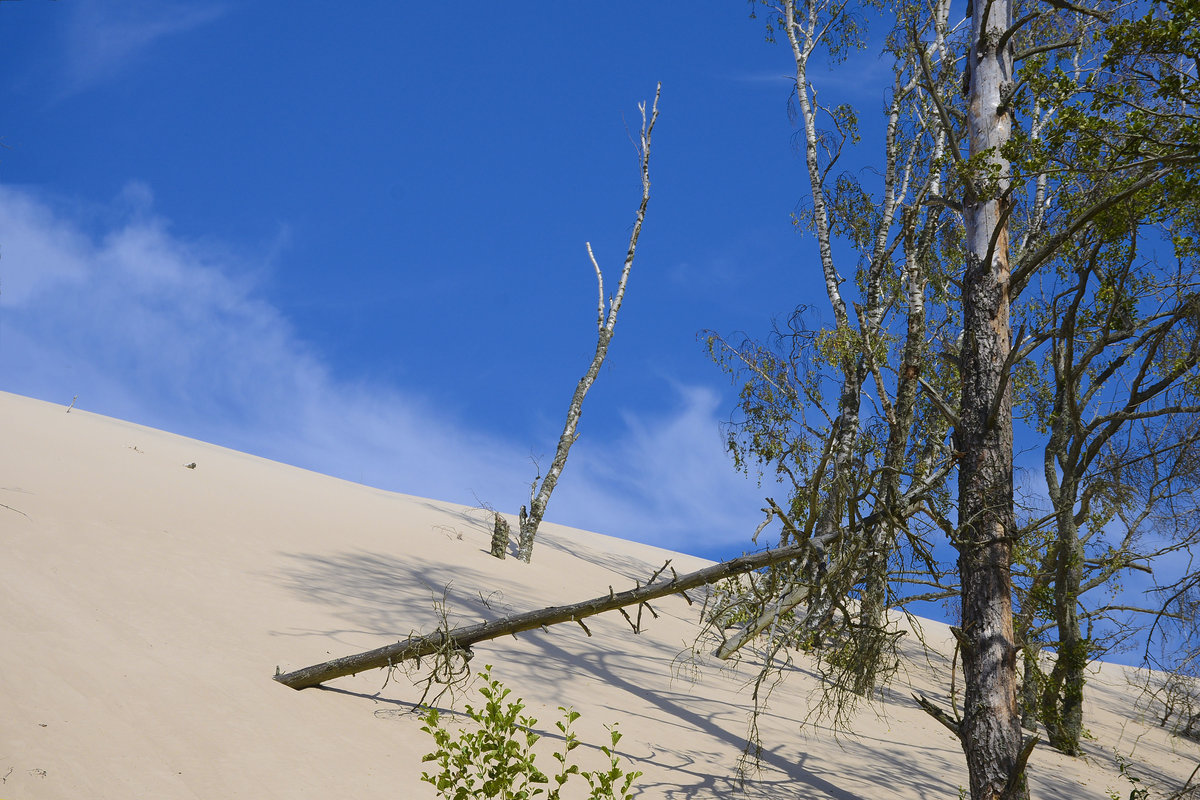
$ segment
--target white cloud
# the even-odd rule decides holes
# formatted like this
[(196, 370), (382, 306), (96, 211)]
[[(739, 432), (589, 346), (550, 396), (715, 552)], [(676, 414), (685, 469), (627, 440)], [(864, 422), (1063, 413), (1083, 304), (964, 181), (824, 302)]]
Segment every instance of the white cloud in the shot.
[[(404, 387), (340, 381), (277, 309), (257, 295), (253, 282), (238, 276), (260, 272), (252, 260), (174, 237), (165, 221), (154, 216), (150, 190), (134, 184), (114, 203), (128, 218), (94, 234), (76, 214), (26, 190), (0, 186), (0, 369), (6, 390), (67, 403), (77, 394), (82, 408), (170, 430), (341, 477), (407, 493), (472, 504), (476, 496), (511, 511), (525, 498), (532, 469), (527, 453), (552, 451), (555, 442), (512, 442), (503, 431), (479, 430), (447, 416)], [(719, 438), (717, 395), (699, 387), (671, 387), (678, 408), (658, 416), (627, 412), (618, 438), (605, 442), (585, 428), (552, 501), (548, 518), (598, 531), (691, 550), (741, 545), (755, 525), (762, 492), (732, 471)]]
[(565, 505), (564, 522), (581, 526), (590, 518), (606, 520), (605, 532), (676, 549), (707, 550), (740, 545), (749, 547), (749, 536), (760, 521), (763, 497), (773, 491), (734, 471), (719, 429), (720, 399), (714, 391), (700, 387), (674, 386), (679, 407), (659, 416), (624, 414), (625, 435), (609, 444), (581, 437), (566, 470), (576, 470), (573, 482), (564, 481), (552, 503)]
[(216, 19), (224, 13), (224, 7), (210, 4), (170, 2), (166, 0), (87, 0), (72, 4), (72, 14), (68, 23), (62, 66), (65, 83), (63, 94), (73, 94), (117, 77), (139, 57), (158, 41), (171, 35), (188, 31)]

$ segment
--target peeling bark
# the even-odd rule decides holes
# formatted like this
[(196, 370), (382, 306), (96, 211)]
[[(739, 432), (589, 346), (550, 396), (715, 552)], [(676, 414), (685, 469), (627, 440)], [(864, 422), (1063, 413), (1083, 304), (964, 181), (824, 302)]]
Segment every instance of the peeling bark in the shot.
[(972, 800), (996, 800), (1028, 797), (1021, 761), (1022, 737), (1017, 700), (1016, 660), (1011, 599), (1012, 538), (1014, 534), (1012, 408), (1008, 377), (1010, 344), (1010, 279), (1007, 194), (1011, 167), (1000, 151), (1011, 135), (1012, 113), (1002, 106), (1002, 89), (1013, 81), (1013, 61), (1008, 47), (996, 48), (1012, 22), (1010, 0), (989, 0), (973, 3), (970, 53), (967, 58), (967, 99), (969, 158), (974, 167), (965, 177), (966, 268), (963, 280), (964, 343), (960, 352), (962, 391), (956, 438), (962, 455), (959, 467), (959, 565), (962, 606), (962, 661), (965, 680), (964, 711), (959, 735), (967, 759)]

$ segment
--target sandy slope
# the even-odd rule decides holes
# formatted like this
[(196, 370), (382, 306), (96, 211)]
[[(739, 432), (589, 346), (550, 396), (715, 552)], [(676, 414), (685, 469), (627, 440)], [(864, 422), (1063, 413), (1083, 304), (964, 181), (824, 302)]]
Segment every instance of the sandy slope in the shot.
[[(0, 393), (0, 504), (0, 574), (0, 798), (228, 798), (433, 797), (419, 778), (428, 741), (409, 709), (418, 694), (404, 676), (385, 685), (382, 671), (336, 681), (330, 689), (295, 692), (270, 680), (277, 665), (285, 670), (375, 647), (436, 623), (432, 601), (442, 598), (463, 622), (578, 599), (629, 586), (671, 557), (680, 572), (702, 561), (590, 533), (546, 525), (532, 566), (487, 556), (488, 529), (478, 513), (454, 505), (378, 491), (135, 425)], [(661, 617), (635, 638), (618, 614), (594, 619), (590, 639), (575, 625), (479, 646), (475, 665), (490, 664), (549, 730), (561, 704), (581, 710), (579, 733), (591, 745), (604, 742), (604, 722), (620, 722), (624, 749), (644, 772), (641, 798), (723, 797), (734, 789), (732, 769), (746, 733), (749, 670), (732, 674), (708, 656), (687, 660), (696, 612), (678, 597), (655, 603)], [(769, 749), (745, 790), (749, 795), (824, 798), (955, 797), (966, 776), (956, 741), (911, 703), (909, 687), (944, 699), (946, 661), (927, 662), (914, 653), (882, 707), (859, 716), (856, 736), (836, 740), (820, 725), (802, 731), (794, 721), (807, 713), (813, 679), (798, 667), (776, 691), (761, 724)], [(1032, 760), (1036, 792), (1043, 797), (1103, 797), (1107, 787), (1129, 793), (1113, 768), (1114, 749), (1146, 762), (1152, 774), (1181, 780), (1198, 762), (1197, 748), (1139, 724), (1120, 668), (1105, 667), (1090, 683), (1088, 757), (1072, 760), (1040, 747)], [(945, 640), (945, 626), (929, 623), (930, 637)], [(599, 754), (587, 747), (584, 758), (599, 767)]]

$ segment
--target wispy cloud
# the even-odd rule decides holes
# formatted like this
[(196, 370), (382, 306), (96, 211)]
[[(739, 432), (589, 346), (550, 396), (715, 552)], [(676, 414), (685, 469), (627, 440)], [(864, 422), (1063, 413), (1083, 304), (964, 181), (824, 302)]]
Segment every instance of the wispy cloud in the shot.
[[(515, 442), (503, 431), (483, 430), (447, 415), (407, 387), (341, 380), (245, 275), (262, 274), (253, 256), (180, 239), (154, 211), (149, 189), (134, 184), (113, 205), (126, 216), (96, 233), (94, 219), (120, 215), (91, 213), (88, 220), (31, 191), (0, 187), (0, 368), (6, 390), (67, 403), (78, 393), (80, 407), (180, 433), (391, 490), (472, 504), (476, 497), (513, 511), (527, 493), (531, 451), (552, 451), (554, 442)], [(718, 396), (703, 387), (667, 386), (676, 407), (660, 415), (626, 412), (622, 431), (607, 442), (584, 431), (551, 504), (549, 519), (666, 546), (711, 550), (742, 545), (756, 523), (761, 491), (731, 470), (720, 441)]]
[(72, 12), (66, 30), (62, 67), (64, 82), (61, 95), (71, 95), (118, 77), (158, 42), (172, 35), (182, 33), (213, 21), (226, 12), (223, 6), (209, 3), (175, 2), (168, 0), (84, 0), (73, 4)]
[(795, 76), (784, 71), (774, 72), (767, 71), (753, 72), (732, 72), (727, 78), (735, 83), (779, 85), (795, 83)]
[(564, 522), (584, 526), (587, 519), (605, 519), (608, 533), (677, 549), (712, 551), (732, 545), (749, 546), (749, 536), (759, 522), (763, 496), (772, 492), (759, 487), (755, 481), (733, 471), (719, 427), (721, 400), (715, 392), (703, 387), (673, 386), (676, 408), (659, 416), (624, 414), (625, 431), (621, 439), (608, 443), (580, 439), (578, 460), (567, 468), (576, 470), (576, 480), (565, 484), (556, 500), (566, 507)]
[[(844, 61), (833, 63), (827, 61), (813, 61), (809, 67), (809, 78), (819, 90), (832, 91), (854, 98), (866, 98), (878, 95), (891, 82), (883, 79), (890, 73), (891, 67), (888, 61), (873, 49), (849, 52)], [(744, 71), (727, 74), (727, 80), (749, 86), (776, 87), (792, 87), (795, 82), (795, 71), (783, 61), (784, 67), (777, 71)]]

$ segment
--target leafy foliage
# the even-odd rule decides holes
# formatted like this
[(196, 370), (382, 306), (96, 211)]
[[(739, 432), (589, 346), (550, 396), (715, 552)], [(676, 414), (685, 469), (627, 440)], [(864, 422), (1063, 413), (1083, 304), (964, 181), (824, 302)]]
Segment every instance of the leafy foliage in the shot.
[(635, 780), (643, 774), (639, 771), (626, 771), (616, 748), (621, 736), (615, 725), (609, 726), (610, 743), (599, 748), (609, 761), (606, 770), (583, 771), (570, 754), (581, 745), (571, 726), (580, 716), (579, 712), (561, 707), (564, 717), (555, 723), (564, 743), (552, 756), (558, 763), (558, 772), (553, 777), (553, 787), (547, 789), (552, 780), (537, 767), (533, 746), (541, 737), (532, 729), (538, 720), (522, 713), (525, 707), (521, 699), (508, 700), (512, 691), (491, 675), (490, 664), (478, 676), (484, 682), (478, 691), (486, 702), (480, 708), (466, 703), (466, 715), (474, 724), (474, 728), (462, 729), (456, 737), (445, 726), (438, 709), (428, 708), (421, 714), (422, 730), (432, 736), (437, 748), (423, 757), (423, 762), (433, 762), (438, 768), (436, 773), (422, 772), (422, 780), (434, 786), (441, 797), (451, 800), (472, 800), (476, 798), (494, 798), (498, 800), (530, 800), (544, 796), (549, 800), (557, 800), (571, 775), (579, 775), (589, 786), (588, 800), (630, 800)]

